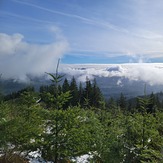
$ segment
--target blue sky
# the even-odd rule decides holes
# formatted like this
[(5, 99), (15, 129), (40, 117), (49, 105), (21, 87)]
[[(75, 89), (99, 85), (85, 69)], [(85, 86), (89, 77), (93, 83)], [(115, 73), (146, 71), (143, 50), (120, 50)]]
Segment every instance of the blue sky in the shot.
[[(10, 70), (21, 72), (18, 73), (31, 72), (38, 72), (38, 67), (41, 71), (50, 70), (54, 67), (53, 63), (59, 58), (61, 58), (62, 63), (100, 63), (121, 63), (144, 62), (163, 62), (163, 0), (80, 0), (0, 0), (0, 53), (1, 71), (6, 70), (6, 66), (13, 65), (6, 73), (10, 73)], [(21, 66), (25, 67), (23, 72), (19, 70)]]

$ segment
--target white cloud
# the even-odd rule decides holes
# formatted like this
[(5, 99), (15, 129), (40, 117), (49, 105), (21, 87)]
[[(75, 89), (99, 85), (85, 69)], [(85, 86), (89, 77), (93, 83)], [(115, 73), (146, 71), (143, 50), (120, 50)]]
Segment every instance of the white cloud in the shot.
[(125, 76), (131, 80), (141, 80), (148, 83), (148, 84), (153, 85), (157, 84), (159, 85), (163, 85), (163, 75), (162, 77), (163, 71), (163, 64), (140, 64), (139, 66), (139, 64), (136, 66), (129, 66), (129, 67), (125, 73)]
[[(93, 30), (92, 27), (90, 32), (83, 36), (79, 37), (79, 43), (76, 48), (81, 49), (81, 44), (86, 50), (93, 49), (96, 51), (112, 51), (114, 56), (118, 56), (119, 54), (124, 55), (128, 55), (128, 51), (130, 53), (130, 57), (134, 56), (140, 56), (140, 58), (144, 57), (148, 59), (160, 57), (163, 57), (163, 29), (162, 31), (163, 21), (162, 17), (163, 13), (163, 1), (159, 0), (156, 2), (152, 0), (144, 0), (140, 1), (134, 0), (135, 1), (125, 0), (124, 3), (118, 2), (120, 3), (117, 9), (113, 13), (109, 15), (109, 10), (107, 9), (106, 15), (102, 15), (97, 22), (102, 25), (97, 29), (95, 25)], [(108, 28), (107, 25), (111, 20), (113, 28)], [(109, 52), (108, 57), (112, 55)], [(120, 53), (114, 53), (118, 51)], [(100, 8), (101, 13), (102, 8)], [(88, 29), (89, 30), (90, 26)]]
[(19, 34), (15, 34), (11, 36), (4, 33), (0, 33), (0, 56), (5, 55), (12, 55), (14, 54), (16, 49), (17, 49), (23, 38), (23, 35)]
[[(137, 81), (139, 80), (149, 84), (152, 85), (163, 85), (163, 64), (159, 63), (157, 64), (153, 64), (149, 63), (147, 64), (139, 63), (137, 64), (119, 64), (113, 65), (109, 64), (103, 65), (66, 65), (62, 66), (62, 72), (63, 72), (72, 76), (74, 76), (80, 81), (84, 82), (86, 79), (87, 76), (91, 81), (94, 77), (98, 76), (99, 77), (115, 77), (126, 78), (132, 81), (132, 80)], [(121, 80), (118, 80), (117, 83), (118, 85), (122, 85), (122, 84)]]
[(31, 74), (38, 75), (45, 72), (45, 71), (50, 72), (54, 72), (56, 64), (58, 59), (62, 57), (65, 52), (69, 49), (68, 43), (64, 37), (59, 37), (59, 35), (56, 30), (55, 33), (57, 35), (57, 39), (53, 42), (48, 44), (39, 44), (29, 43), (23, 40), (24, 36), (18, 33), (18, 34), (9, 35), (4, 33), (0, 33), (0, 72), (4, 78), (17, 78), (22, 80), (26, 80), (26, 76), (27, 74)]
[[(163, 13), (163, 1), (161, 0), (153, 1), (155, 0), (124, 0), (123, 3), (120, 1), (115, 1), (114, 3), (110, 3), (110, 1), (104, 0), (103, 3), (97, 2), (90, 6), (90, 5), (83, 7), (82, 2), (75, 1), (72, 5), (72, 9), (65, 1), (63, 8), (59, 10), (52, 4), (49, 9), (41, 4), (30, 2), (18, 0), (13, 0), (13, 2), (21, 4), (23, 6), (25, 5), (32, 8), (37, 9), (38, 12), (43, 12), (48, 14), (51, 14), (54, 19), (54, 22), (59, 22), (68, 38), (71, 45), (72, 49), (86, 51), (93, 51), (97, 52), (90, 55), (99, 55), (99, 51), (108, 51), (107, 56), (109, 57), (123, 55), (129, 55), (131, 58), (136, 56), (140, 56), (140, 60), (147, 58), (147, 59), (159, 57), (163, 57), (163, 29), (162, 31), (163, 21), (162, 17)], [(30, 17), (31, 21), (39, 21), (36, 18)], [(47, 17), (47, 23), (52, 23), (53, 21)], [(74, 53), (74, 55), (78, 55), (78, 53)], [(65, 5), (67, 10), (64, 10)], [(40, 20), (41, 22), (44, 20)]]
[(123, 85), (122, 81), (119, 79), (118, 78), (117, 85), (118, 85), (122, 87)]

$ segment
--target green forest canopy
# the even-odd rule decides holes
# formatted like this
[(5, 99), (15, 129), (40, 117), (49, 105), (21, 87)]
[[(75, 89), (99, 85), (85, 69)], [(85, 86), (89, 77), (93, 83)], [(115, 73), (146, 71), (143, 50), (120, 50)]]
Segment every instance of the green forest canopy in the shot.
[(153, 93), (149, 96), (140, 97), (135, 100), (127, 101), (123, 94), (121, 94), (118, 100), (111, 98), (106, 102), (95, 80), (92, 82), (87, 80), (84, 86), (80, 83), (78, 86), (74, 77), (69, 83), (66, 78), (61, 85), (62, 76), (58, 75), (49, 74), (51, 77), (52, 84), (48, 86), (41, 86), (39, 92), (35, 92), (34, 88), (30, 87), (2, 98), (0, 104), (0, 155), (1, 153), (0, 162), (14, 162), (18, 157), (24, 160), (29, 158), (29, 153), (36, 150), (44, 160), (56, 162), (72, 162), (73, 158), (87, 154), (92, 156), (89, 161), (105, 163), (134, 162), (132, 163), (147, 162), (163, 162), (163, 107), (161, 101)]

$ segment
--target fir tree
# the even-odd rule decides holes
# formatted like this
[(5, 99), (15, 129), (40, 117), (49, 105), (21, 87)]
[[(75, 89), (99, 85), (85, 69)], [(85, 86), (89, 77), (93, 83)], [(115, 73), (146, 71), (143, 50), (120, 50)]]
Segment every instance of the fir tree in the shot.
[(88, 78), (87, 76), (86, 81), (86, 85), (84, 91), (83, 97), (84, 101), (84, 105), (86, 108), (92, 106), (91, 95), (92, 97), (92, 86), (91, 82)]
[(70, 102), (72, 106), (76, 106), (78, 103), (79, 99), (78, 88), (75, 78), (73, 77), (70, 84), (70, 90), (72, 98), (71, 98)]
[(78, 92), (79, 104), (82, 105), (83, 103), (83, 102), (84, 98), (83, 100), (84, 92), (83, 87), (81, 82), (80, 81)]
[(64, 93), (70, 90), (70, 86), (68, 81), (66, 77), (62, 85), (62, 90)]

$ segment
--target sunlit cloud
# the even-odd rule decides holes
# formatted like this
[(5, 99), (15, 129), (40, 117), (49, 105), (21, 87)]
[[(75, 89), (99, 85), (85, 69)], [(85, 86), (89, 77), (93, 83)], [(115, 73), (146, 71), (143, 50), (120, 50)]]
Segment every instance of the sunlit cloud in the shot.
[(62, 68), (62, 72), (71, 76), (75, 76), (76, 77), (78, 81), (85, 82), (87, 77), (88, 78), (91, 80), (92, 80), (97, 77), (103, 77), (107, 78), (114, 77), (119, 77), (119, 80), (117, 81), (117, 85), (122, 85), (120, 78), (125, 78), (131, 81), (142, 81), (145, 83), (152, 85), (163, 85), (163, 75), (162, 77), (163, 71), (163, 64), (145, 63), (138, 63), (136, 64), (115, 64), (117, 65), (109, 64), (99, 65), (95, 64), (89, 65), (90, 64), (82, 65), (64, 65)]
[(24, 41), (24, 37), (23, 35), (18, 33), (12, 35), (8, 35), (4, 33), (0, 33), (0, 70), (3, 78), (14, 78), (22, 80), (26, 80), (27, 76), (25, 75), (29, 74), (38, 75), (42, 75), (45, 71), (49, 72), (54, 71), (57, 61), (60, 57), (61, 59), (64, 54), (64, 53), (68, 51), (69, 47), (68, 43), (64, 37), (62, 36), (59, 37), (60, 34), (55, 31), (54, 34), (57, 35), (57, 39), (55, 41), (48, 44), (35, 44)]

